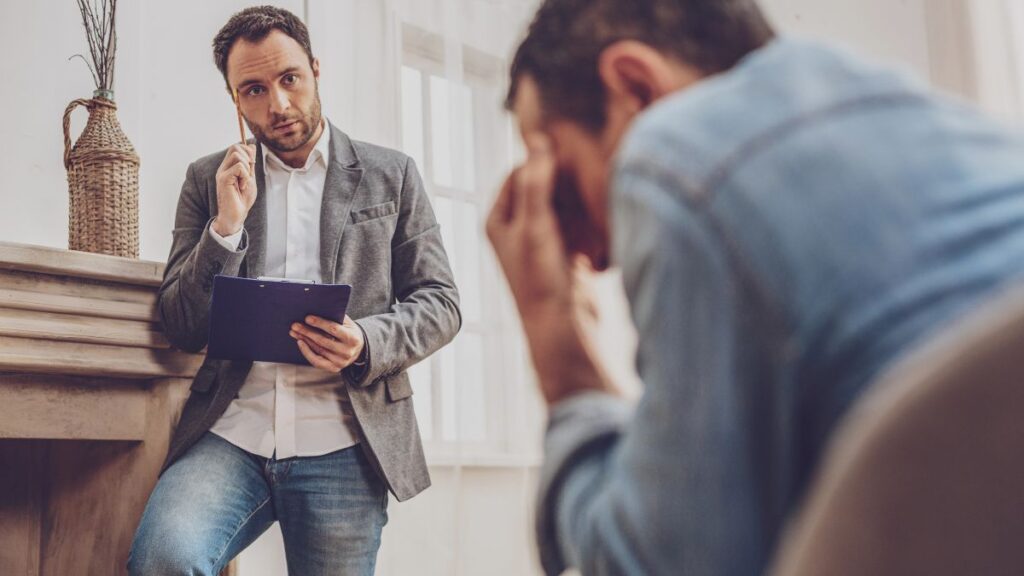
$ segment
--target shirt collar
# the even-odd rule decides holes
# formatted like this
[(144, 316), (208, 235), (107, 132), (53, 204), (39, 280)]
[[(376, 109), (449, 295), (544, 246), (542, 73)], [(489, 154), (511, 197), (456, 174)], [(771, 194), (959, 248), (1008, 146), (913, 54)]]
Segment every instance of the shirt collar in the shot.
[(308, 170), (315, 162), (319, 162), (326, 168), (328, 164), (331, 126), (327, 119), (322, 118), (323, 129), (312, 151), (311, 151), (304, 167), (300, 168), (292, 168), (285, 163), (265, 145), (261, 146), (265, 166), (273, 166), (287, 171), (302, 170)]

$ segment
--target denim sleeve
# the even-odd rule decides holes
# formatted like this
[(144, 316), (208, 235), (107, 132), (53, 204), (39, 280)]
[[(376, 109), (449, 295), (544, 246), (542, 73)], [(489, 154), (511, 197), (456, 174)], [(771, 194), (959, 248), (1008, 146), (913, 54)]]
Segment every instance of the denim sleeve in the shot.
[(613, 254), (622, 274), (639, 339), (637, 366), (645, 387), (643, 396), (632, 414), (610, 397), (596, 394), (574, 397), (553, 408), (546, 439), (537, 524), (543, 567), (551, 575), (572, 566), (589, 575), (618, 574), (729, 575), (757, 573), (763, 562), (757, 501), (758, 489), (751, 469), (750, 430), (747, 425), (745, 383), (739, 381), (739, 288), (724, 247), (707, 214), (694, 210), (683, 198), (670, 173), (646, 166), (620, 169), (613, 198)]

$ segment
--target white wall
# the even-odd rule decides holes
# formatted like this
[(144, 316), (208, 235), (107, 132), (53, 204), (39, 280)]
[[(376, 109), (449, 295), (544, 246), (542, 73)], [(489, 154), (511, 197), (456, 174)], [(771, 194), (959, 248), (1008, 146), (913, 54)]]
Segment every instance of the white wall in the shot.
[(925, 23), (928, 0), (764, 0), (763, 5), (773, 21), (782, 31), (843, 44), (867, 56), (888, 62), (926, 77), (929, 72), (929, 58)]
[[(169, 248), (173, 214), (185, 168), (195, 158), (226, 146), (236, 138), (235, 112), (212, 63), (210, 40), (231, 13), (250, 3), (239, 0), (194, 0), (130, 2), (122, 0), (116, 90), (121, 124), (141, 155), (141, 256), (163, 261)], [(91, 96), (92, 84), (82, 62), (66, 59), (86, 48), (76, 6), (69, 0), (1, 0), (0, 11), (0, 76), (6, 85), (0, 96), (4, 149), (0, 156), (0, 240), (66, 247), (67, 195), (62, 159), (61, 115), (69, 100)], [(529, 503), (536, 471), (522, 468), (433, 466), (434, 488), (409, 503), (391, 506), (391, 522), (385, 532), (379, 574), (514, 575), (538, 573), (531, 542)], [(925, 22), (945, 23), (955, 30), (957, 21), (943, 7), (955, 8), (957, 0), (779, 0), (767, 0), (767, 10), (781, 29), (843, 43), (861, 52), (969, 94), (970, 62), (952, 61), (962, 52), (943, 45), (944, 37), (930, 34)], [(355, 100), (373, 97), (373, 87), (356, 86), (346, 81), (358, 63), (353, 27), (326, 27), (314, 20), (311, 29), (324, 66), (324, 107), (326, 114), (359, 137), (374, 139), (374, 125), (350, 113)], [(272, 533), (242, 555), (243, 576), (284, 573), (277, 532)], [(310, 13), (343, 16), (347, 2), (309, 0)], [(302, 0), (274, 2), (301, 15), (305, 4)], [(84, 126), (84, 112), (77, 113), (73, 136)], [(518, 9), (497, 2), (494, 9)]]

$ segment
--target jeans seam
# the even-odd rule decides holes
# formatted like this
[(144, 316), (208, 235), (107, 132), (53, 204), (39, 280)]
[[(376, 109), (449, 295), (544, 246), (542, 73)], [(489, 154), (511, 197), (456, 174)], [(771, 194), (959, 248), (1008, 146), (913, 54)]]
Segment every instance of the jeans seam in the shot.
[(268, 497), (263, 501), (237, 525), (233, 533), (227, 540), (221, 551), (219, 553), (215, 561), (215, 566), (220, 563), (235, 537), (239, 534), (241, 530), (251, 518), (265, 506), (272, 499)]
[(283, 462), (277, 462), (280, 464), (284, 464), (284, 470), (278, 471), (275, 475), (275, 481), (278, 482), (284, 481), (288, 477), (293, 461), (292, 459), (288, 459)]

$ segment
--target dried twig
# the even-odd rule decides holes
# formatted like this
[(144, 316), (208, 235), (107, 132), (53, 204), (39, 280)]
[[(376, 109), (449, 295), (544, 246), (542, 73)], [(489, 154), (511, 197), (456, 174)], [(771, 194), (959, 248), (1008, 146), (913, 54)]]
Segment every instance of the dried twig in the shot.
[(92, 75), (98, 90), (111, 90), (113, 86), (117, 40), (115, 23), (116, 17), (116, 6), (117, 0), (77, 0), (80, 10), (88, 44), (91, 62), (81, 55), (72, 56), (71, 59), (78, 57), (85, 61)]

